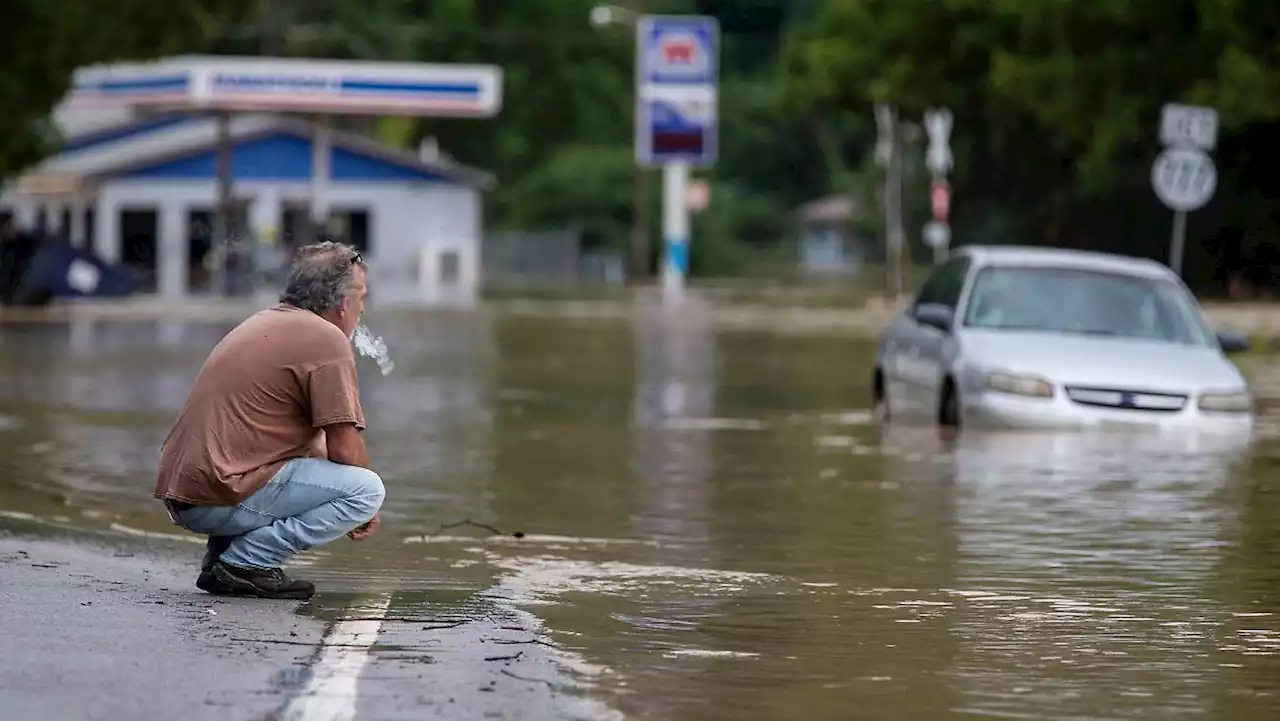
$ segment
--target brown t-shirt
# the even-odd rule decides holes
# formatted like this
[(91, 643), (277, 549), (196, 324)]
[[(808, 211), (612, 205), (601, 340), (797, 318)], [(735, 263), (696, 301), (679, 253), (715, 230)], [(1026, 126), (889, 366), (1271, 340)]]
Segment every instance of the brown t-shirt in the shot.
[(312, 312), (282, 304), (255, 313), (227, 334), (212, 350), (197, 377), (186, 403), (162, 447), (154, 497), (204, 505), (235, 505), (262, 488), (289, 459), (313, 456), (312, 446), (323, 425), (350, 422), (364, 430), (365, 421), (359, 399), (356, 365), (352, 345), (342, 330)]

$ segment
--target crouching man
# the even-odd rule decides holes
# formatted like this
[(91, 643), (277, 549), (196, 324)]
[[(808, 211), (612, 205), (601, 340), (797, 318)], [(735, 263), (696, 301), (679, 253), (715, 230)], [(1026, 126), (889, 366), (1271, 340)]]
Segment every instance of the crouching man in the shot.
[(372, 470), (361, 434), (365, 421), (359, 399), (356, 365), (351, 340), (364, 307), (366, 266), (360, 255), (349, 246), (329, 242), (298, 248), (279, 304), (254, 314), (228, 333), (212, 350), (162, 448), (154, 496), (165, 503), (171, 522), (210, 538), (196, 585), (206, 593), (306, 600), (316, 592), (313, 583), (286, 576), (281, 566), (290, 555), (342, 538), (365, 539), (376, 531), (385, 491), (380, 477)]

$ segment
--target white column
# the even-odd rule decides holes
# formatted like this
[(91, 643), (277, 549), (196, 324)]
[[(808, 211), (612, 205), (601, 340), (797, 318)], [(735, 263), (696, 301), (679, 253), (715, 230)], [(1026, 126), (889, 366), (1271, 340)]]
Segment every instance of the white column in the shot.
[(55, 236), (59, 235), (67, 230), (63, 225), (63, 214), (67, 207), (64, 201), (55, 199), (44, 203), (46, 218), (47, 230), (50, 235)]
[(77, 199), (71, 205), (71, 219), (69, 231), (69, 238), (72, 245), (78, 248), (83, 248), (87, 245), (86, 226), (85, 217), (87, 206), (87, 202), (83, 199)]
[(97, 253), (102, 260), (110, 264), (115, 264), (120, 261), (121, 253), (121, 240), (119, 236), (119, 201), (105, 193), (101, 193), (98, 198), (95, 209), (95, 244)]
[(318, 232), (327, 232), (330, 208), (329, 195), (329, 187), (331, 172), (331, 150), (332, 146), (331, 131), (328, 117), (320, 117), (313, 126), (312, 151), (311, 207), (313, 221)]
[(460, 277), (459, 302), (469, 306), (475, 303), (478, 297), (480, 254), (479, 242), (474, 238), (465, 238), (460, 240), (458, 248), (460, 265)]
[(438, 257), (440, 245), (429, 239), (421, 239), (418, 245), (418, 255), (416, 259), (419, 297), (423, 302), (429, 305), (439, 302), (440, 291)]
[(157, 246), (157, 255), (158, 293), (165, 299), (180, 300), (188, 296), (188, 262), (189, 248), (187, 234), (186, 209), (182, 202), (174, 200), (163, 204), (159, 210)]
[(15, 202), (14, 209), (14, 218), (19, 228), (24, 231), (34, 231), (37, 214), (37, 206), (35, 202), (28, 198), (21, 198)]
[(259, 300), (265, 301), (278, 296), (284, 279), (281, 267), (283, 262), (281, 234), (280, 230), (282, 202), (278, 188), (266, 186), (257, 190), (249, 210), (250, 232), (255, 242), (254, 248), (256, 268), (254, 290)]
[(255, 196), (249, 211), (251, 228), (253, 235), (259, 239), (269, 238), (279, 243), (282, 202), (278, 188), (265, 186), (255, 191)]
[(674, 306), (680, 303), (684, 294), (686, 276), (688, 272), (689, 218), (686, 196), (689, 176), (689, 165), (684, 162), (672, 162), (663, 166), (663, 215), (664, 253), (662, 272), (663, 299), (669, 305)]

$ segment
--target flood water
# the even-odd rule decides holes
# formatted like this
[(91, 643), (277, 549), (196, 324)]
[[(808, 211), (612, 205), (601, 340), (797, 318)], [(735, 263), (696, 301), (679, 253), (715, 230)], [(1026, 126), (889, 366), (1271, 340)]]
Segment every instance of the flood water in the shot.
[[(1280, 717), (1280, 445), (1269, 408), (1256, 438), (964, 432), (951, 438), (931, 429), (876, 425), (868, 413), (870, 341), (846, 336), (714, 329), (694, 316), (675, 323), (472, 314), (371, 313), (366, 321), (387, 342), (396, 371), (383, 377), (372, 360), (360, 359), (370, 452), (389, 489), (382, 533), (364, 544), (340, 542), (300, 557), (298, 571), (321, 585), (320, 607), (345, 594), (391, 591), (393, 608), (411, 610), (448, 603), (496, 606), (533, 620), (575, 662), (566, 667), (580, 694), (632, 718), (688, 720), (876, 718), (904, 721), (987, 718), (1273, 721)], [(150, 495), (159, 444), (202, 359), (230, 323), (86, 322), (0, 326), (0, 513), (129, 534), (174, 534)]]

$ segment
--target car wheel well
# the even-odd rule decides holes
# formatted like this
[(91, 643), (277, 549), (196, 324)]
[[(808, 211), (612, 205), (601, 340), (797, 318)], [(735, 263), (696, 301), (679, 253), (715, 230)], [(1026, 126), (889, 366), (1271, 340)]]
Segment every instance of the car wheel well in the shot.
[(938, 411), (938, 421), (941, 426), (960, 426), (959, 400), (953, 376), (947, 375), (943, 380)]
[(878, 420), (883, 421), (888, 420), (891, 415), (887, 394), (887, 390), (883, 370), (877, 365), (874, 370), (872, 382), (873, 386), (872, 391), (872, 408), (873, 414)]

